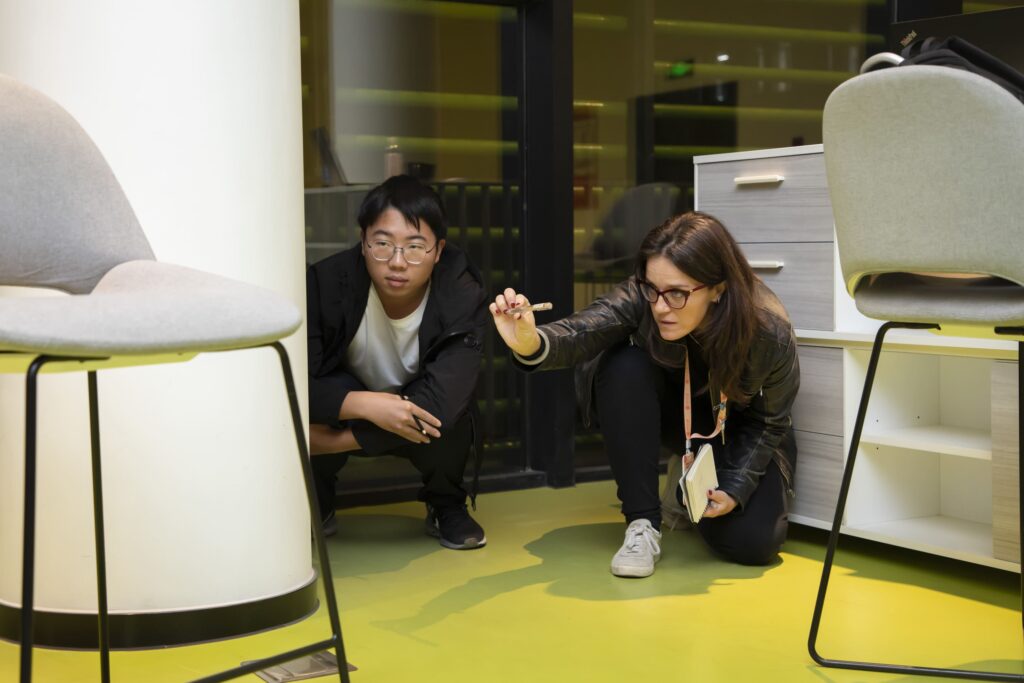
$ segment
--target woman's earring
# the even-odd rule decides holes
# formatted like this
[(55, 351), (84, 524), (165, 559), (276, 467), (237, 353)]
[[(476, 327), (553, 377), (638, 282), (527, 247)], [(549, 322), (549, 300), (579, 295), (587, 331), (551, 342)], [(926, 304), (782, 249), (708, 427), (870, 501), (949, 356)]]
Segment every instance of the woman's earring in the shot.
[(719, 303), (720, 298), (716, 298), (712, 300), (712, 303), (717, 304)]

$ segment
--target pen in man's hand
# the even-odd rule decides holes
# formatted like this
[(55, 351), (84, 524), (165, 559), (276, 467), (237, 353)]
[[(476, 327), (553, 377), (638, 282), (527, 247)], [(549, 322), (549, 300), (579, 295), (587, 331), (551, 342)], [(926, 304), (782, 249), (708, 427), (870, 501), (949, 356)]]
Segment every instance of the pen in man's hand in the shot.
[(427, 432), (423, 424), (420, 419), (416, 415), (412, 415), (413, 419), (420, 431), (424, 436), (428, 436)]

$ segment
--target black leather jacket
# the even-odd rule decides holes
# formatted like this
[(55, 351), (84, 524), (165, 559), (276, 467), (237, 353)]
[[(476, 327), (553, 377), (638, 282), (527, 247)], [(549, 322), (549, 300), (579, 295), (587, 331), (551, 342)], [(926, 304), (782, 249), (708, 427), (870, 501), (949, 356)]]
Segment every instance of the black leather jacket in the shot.
[[(723, 462), (717, 464), (719, 487), (733, 497), (741, 508), (746, 504), (772, 459), (777, 462), (790, 490), (796, 461), (796, 446), (792, 429), (791, 408), (800, 384), (800, 376), (795, 335), (784, 309), (774, 294), (760, 282), (757, 291), (761, 310), (762, 326), (751, 347), (748, 362), (741, 375), (742, 397), (729, 397)], [(576, 391), (585, 424), (594, 423), (596, 416), (593, 401), (593, 383), (599, 361), (605, 350), (627, 340), (649, 353), (655, 362), (666, 367), (681, 367), (685, 345), (673, 344), (661, 339), (648, 302), (640, 294), (635, 278), (631, 277), (585, 308), (564, 319), (538, 327), (545, 347), (531, 366), (517, 357), (517, 363), (523, 370), (545, 370), (576, 366)], [(719, 396), (719, 388), (711, 385), (711, 396)]]

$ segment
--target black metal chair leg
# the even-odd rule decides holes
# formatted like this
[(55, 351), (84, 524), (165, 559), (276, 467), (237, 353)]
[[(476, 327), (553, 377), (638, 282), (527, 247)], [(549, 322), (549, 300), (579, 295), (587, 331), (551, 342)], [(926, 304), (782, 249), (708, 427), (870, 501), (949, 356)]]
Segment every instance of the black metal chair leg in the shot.
[(110, 683), (110, 651), (105, 544), (99, 418), (97, 379), (95, 371), (88, 371), (88, 376), (93, 494), (98, 610), (98, 646), (100, 654), (101, 672), (102, 683)]
[(868, 404), (884, 338), (888, 330), (896, 328), (925, 329), (938, 329), (937, 324), (888, 322), (881, 326), (876, 335), (871, 354), (840, 489), (835, 515), (828, 542), (808, 640), (808, 651), (813, 660), (820, 665), (835, 668), (872, 671), (887, 673), (918, 674), (953, 678), (1004, 681), (1024, 681), (1024, 675), (1004, 673), (874, 663), (824, 658), (817, 652), (816, 643), (831, 570), (838, 542), (839, 534), (860, 441)]
[(342, 683), (349, 683), (348, 670), (341, 629), (339, 611), (337, 605), (330, 565), (330, 560), (323, 534), (318, 503), (304, 428), (287, 351), (279, 341), (271, 344), (279, 355), (288, 395), (292, 418), (310, 511), (312, 527), (320, 563), (320, 571), (324, 585), (325, 596), (332, 632), (332, 638), (335, 642), (335, 653), (339, 671), (339, 677)]
[[(340, 681), (350, 683), (328, 553), (319, 521), (319, 511), (304, 430), (288, 354), (279, 341), (269, 344), (278, 352), (284, 377), (311, 517), (313, 534), (317, 549), (332, 633), (330, 638), (240, 666), (196, 681), (202, 683), (228, 680), (307, 655), (333, 648), (338, 662)], [(32, 676), (35, 538), (36, 516), (38, 374), (47, 362), (96, 360), (90, 359), (40, 356), (33, 360), (26, 374), (25, 476), (20, 651), (20, 683), (30, 683)], [(101, 660), (102, 683), (110, 683), (110, 648), (105, 546), (97, 377), (95, 371), (88, 371), (95, 537), (97, 570), (98, 615), (98, 641)]]
[(44, 357), (37, 357), (29, 366), (26, 376), (26, 405), (23, 532), (23, 545), (20, 648), (20, 683), (30, 683), (32, 674), (32, 667), (34, 604), (34, 570), (35, 548), (37, 407), (37, 379), (39, 371), (48, 359)]
[(822, 665), (829, 666), (830, 661), (820, 656), (816, 648), (816, 642), (827, 589), (850, 485), (854, 466), (858, 451), (862, 429), (885, 334), (893, 327), (894, 323), (885, 323), (879, 328), (873, 345), (861, 398), (839, 492), (833, 524), (831, 529), (809, 634), (808, 647), (809, 653), (813, 660)]
[(238, 667), (192, 681), (192, 683), (219, 683), (307, 655), (333, 648), (338, 665), (339, 680), (343, 683), (350, 683), (340, 624), (340, 618), (335, 595), (328, 554), (319, 519), (319, 511), (304, 428), (287, 351), (279, 341), (264, 345), (273, 347), (279, 356), (284, 377), (311, 517), (311, 524), (320, 564), (320, 575), (324, 585), (324, 591), (332, 632), (329, 639), (304, 646), (287, 652), (253, 661)]

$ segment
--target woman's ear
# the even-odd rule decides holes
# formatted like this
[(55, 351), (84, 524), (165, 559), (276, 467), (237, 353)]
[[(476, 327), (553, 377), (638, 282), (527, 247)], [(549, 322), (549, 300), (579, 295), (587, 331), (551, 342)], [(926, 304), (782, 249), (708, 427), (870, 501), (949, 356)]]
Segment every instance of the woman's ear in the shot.
[(721, 297), (725, 292), (727, 286), (726, 282), (723, 281), (711, 287), (711, 301), (714, 303), (719, 303)]

